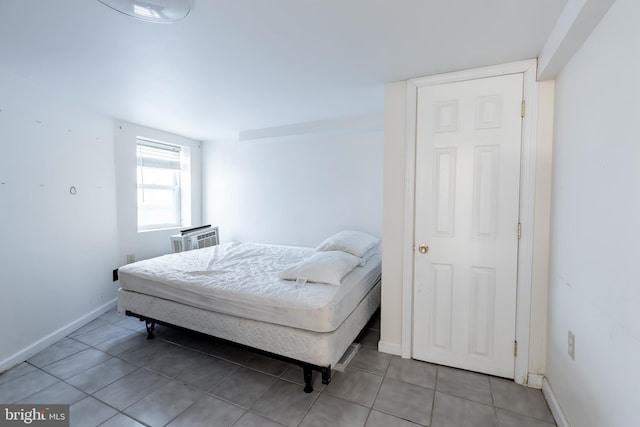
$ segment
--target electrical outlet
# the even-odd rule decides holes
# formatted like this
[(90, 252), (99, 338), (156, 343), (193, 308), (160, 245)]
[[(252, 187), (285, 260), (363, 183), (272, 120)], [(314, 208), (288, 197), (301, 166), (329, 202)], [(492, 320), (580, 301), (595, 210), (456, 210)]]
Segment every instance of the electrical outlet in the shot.
[(568, 353), (572, 360), (575, 360), (575, 336), (573, 332), (569, 330), (568, 333)]
[(129, 264), (135, 262), (135, 254), (127, 254), (126, 257), (126, 263)]

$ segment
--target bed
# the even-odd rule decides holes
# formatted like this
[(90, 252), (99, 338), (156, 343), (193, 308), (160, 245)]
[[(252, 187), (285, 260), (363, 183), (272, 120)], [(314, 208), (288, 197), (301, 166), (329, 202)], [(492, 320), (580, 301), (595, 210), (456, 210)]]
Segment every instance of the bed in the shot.
[(177, 326), (199, 332), (254, 349), (299, 365), (303, 368), (305, 392), (311, 392), (312, 370), (321, 372), (323, 383), (328, 384), (331, 378), (331, 371), (380, 305), (380, 280), (381, 260), (379, 239), (357, 231), (343, 231), (327, 239), (315, 248), (232, 242), (196, 250), (163, 256), (130, 264), (119, 269), (118, 311), (145, 321), (149, 338), (153, 338), (154, 324), (159, 323)]

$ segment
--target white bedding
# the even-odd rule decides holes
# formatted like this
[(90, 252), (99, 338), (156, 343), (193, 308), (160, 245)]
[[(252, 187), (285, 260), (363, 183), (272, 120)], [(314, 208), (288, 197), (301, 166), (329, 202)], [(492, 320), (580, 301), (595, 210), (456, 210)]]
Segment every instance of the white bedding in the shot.
[(253, 320), (271, 323), (318, 332), (329, 332), (335, 330), (348, 316), (375, 284), (380, 274), (380, 254), (373, 255), (364, 266), (359, 266), (342, 279), (340, 286), (312, 283), (296, 287), (295, 282), (279, 279), (278, 274), (281, 270), (314, 254), (314, 249), (308, 248), (233, 242), (198, 250), (163, 256), (127, 265), (119, 269), (120, 285), (125, 290), (154, 296), (200, 308)]

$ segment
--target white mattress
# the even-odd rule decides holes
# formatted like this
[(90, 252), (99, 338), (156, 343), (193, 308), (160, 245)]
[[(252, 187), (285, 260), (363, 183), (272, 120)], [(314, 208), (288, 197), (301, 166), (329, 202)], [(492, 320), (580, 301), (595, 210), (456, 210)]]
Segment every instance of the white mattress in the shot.
[(380, 274), (380, 255), (376, 254), (368, 260), (365, 266), (358, 266), (342, 280), (340, 286), (310, 283), (296, 288), (295, 282), (278, 279), (278, 273), (285, 268), (311, 255), (315, 249), (309, 248), (234, 242), (197, 250), (163, 256), (130, 264), (119, 269), (120, 284), (122, 289), (165, 299), (203, 309), (248, 319), (319, 332), (333, 331), (344, 321), (375, 284)]
[(357, 336), (380, 304), (380, 280), (336, 330), (324, 333), (316, 332), (232, 316), (185, 305), (177, 302), (120, 289), (118, 295), (118, 310), (123, 313), (128, 311), (172, 324), (291, 358), (320, 366), (334, 366)]

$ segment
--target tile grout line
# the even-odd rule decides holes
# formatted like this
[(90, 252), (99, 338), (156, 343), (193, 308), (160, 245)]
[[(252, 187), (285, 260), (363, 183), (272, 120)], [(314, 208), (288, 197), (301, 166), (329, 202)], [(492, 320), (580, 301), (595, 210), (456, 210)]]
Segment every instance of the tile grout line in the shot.
[[(68, 404), (70, 409), (72, 408), (70, 407), (89, 397), (110, 408), (116, 411), (117, 413), (100, 424), (102, 424), (110, 419), (114, 417), (119, 413), (122, 413), (123, 415), (133, 419), (134, 418), (130, 417), (122, 411), (93, 395), (93, 393), (88, 393), (78, 388), (73, 385), (66, 382), (65, 380), (47, 372), (36, 366), (32, 365), (37, 369), (53, 377), (67, 385), (79, 391), (85, 395), (83, 397), (72, 404)], [(40, 392), (44, 390), (44, 389), (30, 395), (31, 396)], [(103, 389), (101, 387), (98, 391)], [(136, 372), (137, 370), (132, 372)], [(44, 388), (46, 389), (50, 387)]]
[[(171, 346), (172, 351), (181, 349), (233, 365), (235, 367), (227, 373), (207, 390), (192, 385), (159, 370), (147, 367), (157, 357), (147, 358), (134, 362), (123, 358), (121, 354), (145, 348), (146, 341), (142, 342), (129, 349), (122, 351), (117, 354), (112, 354), (97, 347), (111, 340), (117, 341), (120, 336), (112, 336), (92, 345), (84, 342), (76, 337), (80, 335), (91, 335), (91, 331), (98, 331), (98, 328), (114, 325), (123, 330), (123, 337), (127, 335), (124, 331), (128, 331), (133, 338), (135, 334), (144, 335), (143, 331), (135, 330), (115, 324), (116, 322), (98, 317), (102, 325), (77, 335), (75, 331), (64, 337), (60, 341), (67, 339), (87, 347), (40, 367), (33, 364), (27, 360), (23, 362), (28, 371), (10, 380), (15, 381), (25, 376), (39, 371), (55, 379), (56, 383), (18, 400), (22, 400), (58, 385), (63, 384), (81, 393), (82, 397), (69, 406), (74, 405), (89, 397), (111, 409), (115, 410), (116, 414), (103, 421), (102, 425), (120, 414), (124, 417), (137, 421), (146, 426), (146, 424), (132, 416), (127, 415), (124, 411), (152, 394), (153, 390), (131, 403), (125, 408), (120, 410), (94, 396), (98, 393), (118, 381), (144, 369), (145, 371), (161, 377), (167, 379), (167, 383), (173, 381), (197, 390), (202, 394), (198, 399), (170, 420), (171, 422), (187, 411), (199, 401), (207, 396), (220, 400), (242, 410), (239, 416), (233, 421), (233, 425), (238, 424), (239, 419), (249, 413), (269, 419), (269, 417), (251, 410), (259, 400), (267, 394), (270, 388), (280, 380), (298, 387), (302, 386), (292, 378), (284, 378), (295, 365), (289, 364), (277, 375), (260, 370), (259, 367), (248, 366), (247, 363), (256, 358), (256, 354), (252, 353), (251, 357), (241, 363), (219, 356), (210, 351), (202, 350), (203, 346), (198, 340), (193, 342), (194, 347), (189, 346), (190, 341), (183, 340), (179, 337), (175, 337), (176, 342), (158, 336), (158, 340)], [(233, 402), (215, 394), (211, 391), (240, 369), (246, 369), (272, 378), (274, 382), (246, 407)], [(132, 371), (119, 377), (91, 393), (85, 392), (67, 381), (114, 359), (130, 364), (136, 368)], [(364, 368), (360, 367), (349, 367), (348, 369), (374, 375), (382, 378), (376, 389), (371, 405), (367, 406), (333, 394), (328, 386), (319, 390), (304, 411), (297, 425), (301, 424), (315, 406), (323, 393), (366, 409), (365, 425), (370, 419), (375, 405), (394, 359), (392, 356), (387, 363), (382, 374), (370, 371), (371, 364), (363, 364)], [(507, 409), (497, 407), (495, 397), (495, 381), (491, 381), (491, 376), (488, 376), (491, 404), (437, 390), (440, 385), (441, 365), (432, 364), (436, 368), (431, 411), (428, 426), (434, 423), (436, 393), (440, 393), (480, 405), (492, 407), (495, 423), (498, 423), (498, 410), (520, 417), (552, 425), (550, 421)], [(63, 361), (88, 349), (93, 349), (109, 357), (97, 363), (91, 363), (65, 380), (45, 370), (50, 365)], [(384, 414), (401, 419), (407, 419), (399, 416), (382, 411)], [(366, 348), (377, 352), (375, 347), (362, 345)], [(428, 389), (419, 384), (409, 383), (408, 384)], [(179, 373), (189, 369), (188, 363)], [(368, 332), (376, 330), (373, 328), (366, 328)], [(196, 360), (200, 363), (200, 355)], [(279, 421), (272, 420), (279, 424)]]
[[(245, 364), (257, 356), (255, 354), (245, 361), (244, 364), (219, 357), (213, 354), (198, 350), (177, 342), (171, 341), (165, 338), (156, 337), (156, 338), (171, 345), (191, 351), (197, 352), (206, 356), (215, 358), (219, 360), (231, 363), (236, 365), (235, 369), (219, 381), (208, 390), (203, 392), (203, 396), (191, 405), (190, 404), (189, 408), (206, 395), (219, 399), (243, 410), (244, 411), (237, 420), (234, 421), (234, 425), (243, 414), (249, 411), (251, 406), (263, 396), (269, 390), (265, 390), (253, 403), (249, 408), (245, 408), (233, 402), (227, 400), (210, 392), (214, 388), (230, 375), (241, 367), (272, 377), (276, 380), (280, 379), (298, 386), (298, 384), (287, 379), (281, 378), (289, 367), (285, 368), (281, 374), (277, 376), (268, 372), (263, 371)], [(69, 337), (76, 341), (102, 352), (110, 356), (131, 364), (137, 367), (137, 369), (130, 373), (113, 381), (93, 393), (96, 393), (123, 378), (126, 376), (143, 369), (147, 371), (164, 377), (172, 381), (179, 381), (179, 380), (164, 373), (133, 362), (120, 357), (120, 354), (116, 355), (112, 355), (103, 350), (97, 349), (92, 345), (87, 344), (72, 337)], [(86, 396), (90, 396), (102, 403), (103, 403), (126, 416), (142, 423), (142, 421), (126, 414), (124, 410), (134, 405), (154, 392), (152, 392), (142, 397), (129, 405), (121, 411), (96, 397), (92, 393), (90, 394), (82, 391)], [(316, 402), (319, 397), (321, 392), (319, 392), (315, 399), (311, 403), (302, 417), (301, 422)], [(185, 410), (176, 415), (172, 420), (173, 420), (189, 409), (185, 407)], [(111, 338), (108, 338), (94, 345), (99, 345), (109, 340)], [(141, 344), (133, 348), (139, 348), (145, 345)], [(97, 365), (86, 368), (89, 369)], [(130, 349), (125, 351), (129, 351), (134, 349)], [(67, 382), (61, 379), (65, 383)]]
[(367, 421), (371, 414), (371, 413), (374, 409), (375, 404), (377, 400), (381, 389), (387, 374), (392, 359), (391, 358), (385, 369), (384, 375), (382, 375), (382, 380), (379, 385), (377, 389), (373, 400), (371, 406), (369, 413), (367, 417)]
[(391, 363), (391, 359), (386, 367), (383, 377), (382, 375), (382, 380), (377, 388), (376, 392), (368, 412), (364, 423), (363, 426), (366, 426), (367, 422), (368, 422), (372, 412), (374, 410), (374, 406), (381, 388), (385, 378), (388, 370)]
[(314, 399), (312, 400), (311, 404), (307, 407), (299, 421), (296, 424), (296, 426), (300, 426), (305, 418), (308, 414), (313, 406), (314, 405), (315, 405), (324, 389), (322, 391), (318, 392)]
[(433, 426), (433, 419), (435, 411), (435, 404), (436, 394), (438, 391), (438, 381), (440, 370), (440, 366), (438, 365), (434, 365), (436, 368), (436, 376), (434, 384), (434, 391), (432, 400), (431, 413), (430, 412), (429, 426)]

